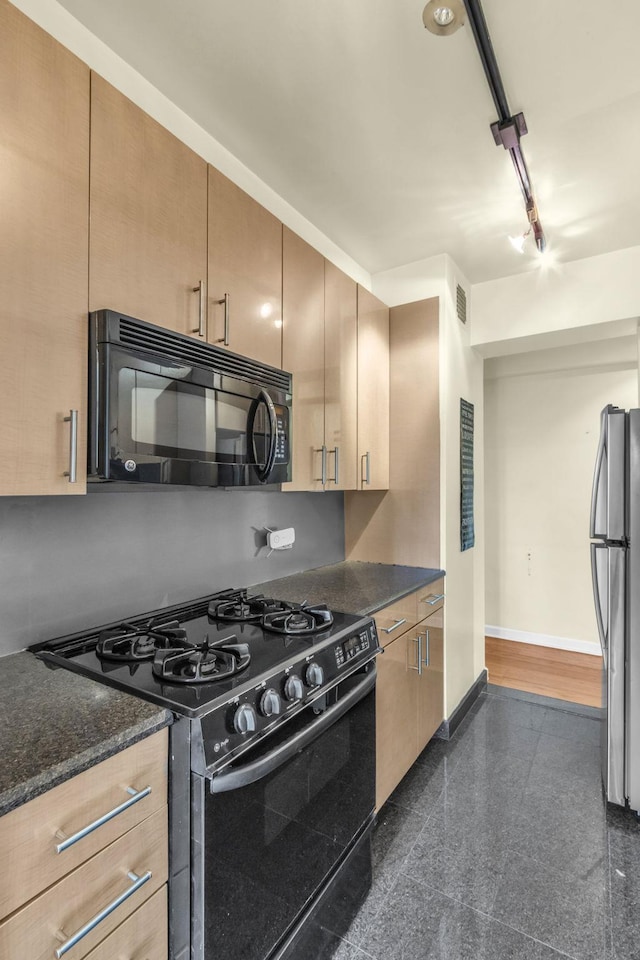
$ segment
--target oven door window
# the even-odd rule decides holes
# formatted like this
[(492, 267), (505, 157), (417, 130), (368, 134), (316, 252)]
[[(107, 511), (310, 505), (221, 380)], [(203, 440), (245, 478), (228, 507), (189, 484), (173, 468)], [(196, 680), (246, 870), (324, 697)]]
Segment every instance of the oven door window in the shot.
[[(218, 960), (267, 959), (315, 894), (373, 810), (375, 772), (374, 693), (370, 694), (298, 755), (260, 781), (230, 792), (207, 796), (205, 806), (204, 878), (205, 918), (205, 957)], [(314, 717), (311, 708), (283, 728), (282, 736), (291, 734), (292, 727)], [(242, 761), (256, 758), (253, 751), (245, 755)], [(264, 749), (274, 748), (274, 741), (269, 738)]]
[(111, 453), (117, 459), (148, 457), (230, 464), (245, 464), (265, 456), (267, 427), (264, 408), (261, 404), (255, 415), (254, 434), (255, 442), (249, 445), (247, 430), (248, 419), (254, 401), (248, 397), (224, 392), (196, 383), (122, 365), (117, 371), (116, 395), (117, 399), (117, 432), (111, 439), (115, 446)]

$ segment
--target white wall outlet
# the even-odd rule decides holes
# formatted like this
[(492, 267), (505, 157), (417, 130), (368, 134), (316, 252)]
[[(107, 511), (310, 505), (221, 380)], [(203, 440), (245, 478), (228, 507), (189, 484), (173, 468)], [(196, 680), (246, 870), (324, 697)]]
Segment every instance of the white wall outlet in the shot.
[(280, 550), (291, 549), (295, 541), (295, 528), (287, 528), (280, 530), (268, 530), (267, 537), (267, 546), (272, 550)]

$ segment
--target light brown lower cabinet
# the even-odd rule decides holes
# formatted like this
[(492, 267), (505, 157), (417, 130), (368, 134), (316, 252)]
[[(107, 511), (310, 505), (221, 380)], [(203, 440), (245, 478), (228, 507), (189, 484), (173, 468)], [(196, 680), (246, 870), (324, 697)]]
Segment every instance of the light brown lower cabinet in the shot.
[(416, 758), (417, 674), (413, 672), (416, 662), (416, 645), (413, 641), (414, 632), (410, 631), (390, 642), (377, 660), (378, 675), (376, 685), (376, 808), (380, 809)]
[[(66, 948), (74, 960), (84, 956), (108, 935), (155, 891), (167, 882), (167, 810), (165, 806), (19, 910), (0, 925), (0, 957), (13, 960), (27, 957), (31, 960), (50, 960), (57, 956), (56, 951)], [(117, 900), (121, 901), (110, 914), (101, 919), (73, 945), (77, 936)]]
[(0, 819), (0, 845), (6, 854), (6, 869), (0, 872), (0, 959), (5, 960), (79, 960), (86, 957), (97, 960), (167, 960), (167, 905), (166, 888), (168, 872), (167, 733), (165, 728), (8, 813)]
[[(433, 598), (433, 613), (416, 623), (415, 616), (424, 614), (422, 603), (426, 591), (412, 594), (374, 616), (384, 651), (377, 659), (378, 675), (376, 690), (376, 809), (380, 809), (410, 768), (442, 722), (444, 710), (443, 691), (443, 621), (444, 613), (442, 581), (438, 581), (426, 595)], [(408, 615), (404, 624), (397, 614), (403, 606)], [(395, 628), (399, 634), (395, 636), (385, 631), (394, 630), (393, 619), (398, 624)], [(417, 610), (412, 623), (410, 614), (412, 609)], [(397, 615), (393, 618), (389, 617), (389, 611)]]
[(440, 607), (419, 625), (420, 631), (422, 662), (422, 670), (418, 678), (419, 684), (417, 733), (419, 754), (433, 736), (443, 720), (443, 691), (444, 669), (443, 642), (444, 606)]
[(87, 956), (85, 960), (167, 960), (168, 952), (168, 932), (167, 889), (165, 885), (119, 926)]

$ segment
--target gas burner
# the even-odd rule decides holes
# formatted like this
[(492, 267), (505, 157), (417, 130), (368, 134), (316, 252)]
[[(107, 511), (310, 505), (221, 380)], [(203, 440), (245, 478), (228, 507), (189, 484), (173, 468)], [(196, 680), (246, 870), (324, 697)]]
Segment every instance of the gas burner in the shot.
[(231, 635), (225, 639), (212, 642), (207, 635), (201, 644), (195, 645), (177, 638), (175, 643), (168, 649), (158, 649), (153, 660), (152, 671), (155, 676), (166, 682), (185, 684), (200, 684), (220, 680), (238, 673), (247, 667), (250, 661), (249, 645), (245, 643), (233, 643), (235, 636)]
[(265, 613), (282, 607), (278, 601), (266, 598), (262, 595), (248, 596), (246, 590), (237, 590), (223, 597), (210, 601), (208, 609), (208, 615), (217, 620), (231, 622), (259, 622)]
[(326, 604), (303, 604), (281, 603), (282, 609), (266, 613), (262, 619), (262, 626), (269, 631), (282, 634), (315, 634), (330, 627), (333, 622), (333, 615)]
[(119, 662), (135, 662), (153, 659), (157, 650), (176, 645), (176, 640), (186, 639), (186, 633), (177, 620), (163, 622), (156, 617), (141, 625), (136, 626), (125, 622), (116, 627), (107, 629), (101, 632), (97, 640), (96, 652), (99, 658)]

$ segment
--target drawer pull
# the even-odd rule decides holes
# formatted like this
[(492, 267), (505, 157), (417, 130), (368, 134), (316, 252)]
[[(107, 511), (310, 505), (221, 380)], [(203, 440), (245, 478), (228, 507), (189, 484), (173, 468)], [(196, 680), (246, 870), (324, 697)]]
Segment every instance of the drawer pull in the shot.
[(407, 622), (406, 618), (396, 619), (392, 626), (388, 628), (383, 628), (383, 632), (388, 634)]
[(151, 786), (148, 786), (138, 792), (132, 787), (127, 787), (127, 792), (131, 794), (130, 798), (121, 804), (69, 837), (66, 837), (59, 831), (56, 836), (61, 839), (60, 843), (56, 845), (56, 852), (59, 854), (107, 822), (126, 810), (151, 793)]
[(426, 598), (422, 598), (421, 601), (429, 605), (434, 605), (441, 600), (443, 600), (445, 595), (443, 594), (439, 594), (435, 595), (433, 594)]
[(74, 934), (63, 942), (60, 947), (55, 950), (57, 960), (64, 956), (74, 946), (146, 883), (152, 876), (152, 872), (148, 871), (140, 876), (131, 871), (126, 874), (133, 883), (129, 887)]

